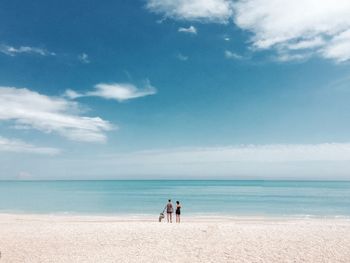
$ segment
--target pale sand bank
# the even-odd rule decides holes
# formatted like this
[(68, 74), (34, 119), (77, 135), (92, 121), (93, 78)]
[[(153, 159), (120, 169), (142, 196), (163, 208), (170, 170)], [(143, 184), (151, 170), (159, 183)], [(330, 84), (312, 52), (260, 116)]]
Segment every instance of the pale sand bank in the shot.
[(184, 222), (179, 225), (154, 222), (149, 218), (138, 219), (134, 217), (129, 223), (126, 217), (60, 216), (38, 215), (16, 215), (0, 214), (0, 248), (1, 254), (0, 263), (11, 262), (183, 262), (321, 262), (350, 262), (350, 221), (343, 219), (291, 219), (245, 218), (193, 218), (189, 219), (183, 218)]

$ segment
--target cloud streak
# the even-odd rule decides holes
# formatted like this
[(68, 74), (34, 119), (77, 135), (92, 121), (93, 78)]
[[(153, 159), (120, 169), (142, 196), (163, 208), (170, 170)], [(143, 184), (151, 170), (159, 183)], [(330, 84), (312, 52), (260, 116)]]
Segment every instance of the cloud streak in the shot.
[(74, 99), (82, 97), (100, 97), (106, 99), (116, 100), (120, 102), (133, 99), (147, 96), (156, 94), (157, 90), (147, 82), (144, 88), (138, 88), (134, 85), (129, 83), (100, 83), (94, 86), (94, 90), (83, 93), (79, 93), (73, 90), (67, 90), (64, 95), (70, 99)]
[(22, 54), (34, 54), (44, 56), (53, 56), (57, 55), (53, 52), (50, 52), (46, 50), (41, 48), (25, 46), (15, 47), (7, 45), (0, 45), (0, 52), (2, 53), (10, 56), (14, 56)]
[(109, 122), (97, 117), (90, 117), (80, 116), (79, 105), (75, 102), (70, 101), (62, 98), (50, 97), (24, 88), (4, 87), (0, 87), (0, 121), (11, 121), (15, 122), (15, 128), (20, 129), (34, 129), (48, 133), (56, 133), (71, 140), (89, 142), (102, 142), (106, 141), (106, 137), (105, 132), (113, 128)]
[(232, 14), (231, 2), (227, 0), (194, 0), (190, 1), (186, 0), (148, 0), (147, 5), (146, 4), (147, 9), (155, 13), (161, 14), (166, 17), (175, 19), (184, 20), (206, 22), (227, 23)]
[(27, 153), (39, 154), (48, 155), (56, 155), (60, 153), (61, 151), (60, 149), (48, 147), (41, 147), (37, 146), (18, 140), (10, 139), (0, 136), (0, 151), (2, 152), (6, 152)]
[[(68, 173), (64, 175), (66, 179), (101, 179), (101, 175), (105, 179), (157, 179), (163, 178), (168, 179), (248, 179), (313, 179), (350, 180), (350, 143), (322, 143), (320, 144), (281, 144), (259, 145), (244, 145), (221, 147), (210, 147), (170, 148), (123, 153), (99, 154), (94, 153), (89, 155), (69, 156), (64, 155), (59, 158), (51, 158), (43, 165), (41, 157), (31, 159), (30, 166), (11, 167), (13, 174), (18, 174), (19, 170), (30, 171), (38, 178), (57, 179), (62, 179), (62, 165)], [(6, 160), (0, 159), (4, 175), (12, 173), (10, 171), (6, 171)], [(46, 171), (45, 164), (51, 169), (49, 176)]]
[(156, 150), (136, 152), (128, 155), (118, 156), (119, 161), (127, 160), (139, 162), (152, 163), (152, 162), (159, 163), (213, 163), (236, 162), (293, 162), (316, 161), (350, 161), (350, 143), (324, 143), (322, 144), (283, 144), (261, 145), (246, 145), (226, 147), (185, 148), (171, 149)]
[(244, 58), (240, 55), (235, 53), (228, 50), (225, 50), (224, 54), (227, 59), (240, 60)]
[(197, 33), (197, 29), (193, 26), (191, 26), (187, 28), (183, 27), (180, 27), (178, 30), (178, 32), (187, 33), (196, 35)]
[(71, 171), (79, 170), (78, 179), (83, 170), (84, 177), (96, 178), (103, 173), (107, 178), (139, 178), (190, 179), (190, 178), (231, 179), (235, 178), (246, 179), (252, 178), (269, 179), (349, 179), (350, 169), (350, 143), (322, 143), (320, 144), (281, 144), (259, 145), (243, 145), (223, 147), (209, 147), (173, 148), (154, 150), (148, 150), (135, 152), (94, 156), (90, 158), (78, 158), (72, 163)]

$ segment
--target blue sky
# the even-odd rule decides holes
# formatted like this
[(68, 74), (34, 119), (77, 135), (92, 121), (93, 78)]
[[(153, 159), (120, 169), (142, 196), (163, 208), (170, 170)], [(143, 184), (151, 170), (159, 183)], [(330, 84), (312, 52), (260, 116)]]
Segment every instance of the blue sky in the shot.
[(13, 0), (0, 2), (0, 179), (45, 179), (165, 178), (252, 178), (349, 179), (350, 165), (349, 121), (350, 45), (350, 4), (346, 1), (308, 1), (240, 0), (202, 0), (186, 1), (182, 0), (106, 1), (42, 1), (26, 2)]

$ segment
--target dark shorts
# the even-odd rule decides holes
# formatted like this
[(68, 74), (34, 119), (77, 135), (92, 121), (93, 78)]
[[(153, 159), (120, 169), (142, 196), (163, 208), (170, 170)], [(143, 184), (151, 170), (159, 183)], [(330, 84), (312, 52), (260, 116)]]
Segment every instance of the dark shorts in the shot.
[(180, 211), (176, 211), (176, 215), (180, 215), (182, 213)]

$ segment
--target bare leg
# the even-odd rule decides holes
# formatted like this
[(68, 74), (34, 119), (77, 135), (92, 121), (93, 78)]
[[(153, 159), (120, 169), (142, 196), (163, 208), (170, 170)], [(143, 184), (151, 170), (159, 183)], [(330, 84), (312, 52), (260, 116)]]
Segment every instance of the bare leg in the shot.
[(172, 223), (172, 213), (169, 213), (170, 217), (170, 223)]
[(171, 214), (167, 213), (167, 221), (169, 224)]

